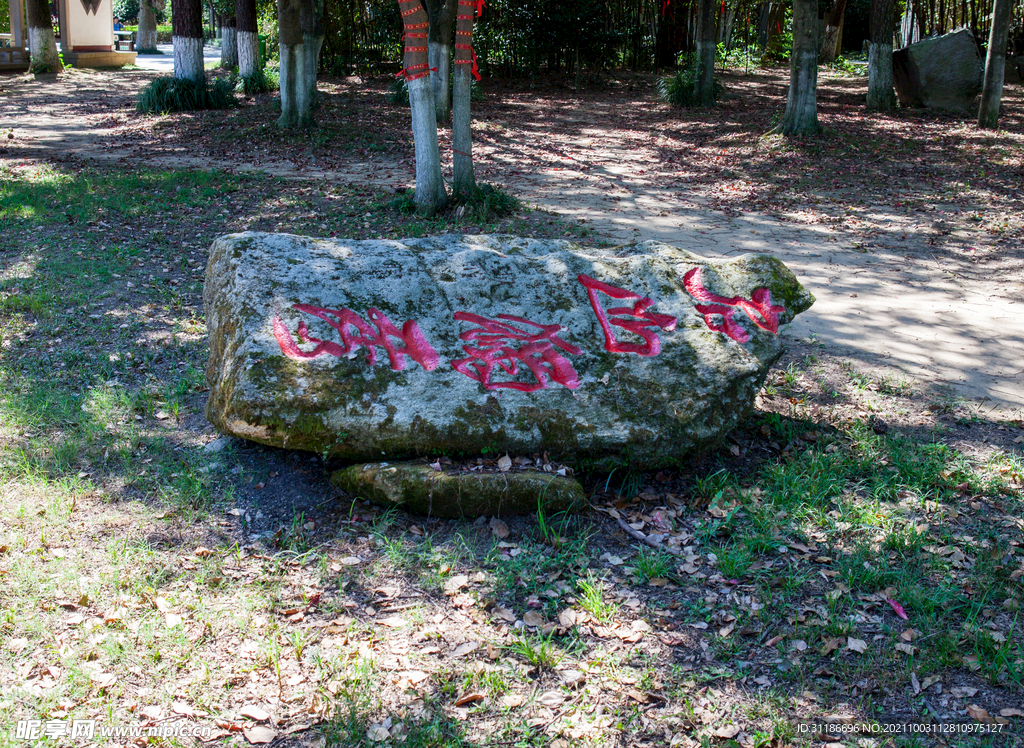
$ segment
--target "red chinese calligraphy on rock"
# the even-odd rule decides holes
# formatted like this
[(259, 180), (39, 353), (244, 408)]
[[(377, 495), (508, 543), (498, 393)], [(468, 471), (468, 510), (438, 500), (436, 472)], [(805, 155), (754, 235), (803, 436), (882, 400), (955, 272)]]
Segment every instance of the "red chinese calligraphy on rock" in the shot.
[[(712, 293), (703, 286), (699, 268), (693, 268), (684, 277), (684, 285), (688, 293), (698, 301), (703, 303), (695, 305), (696, 310), (702, 314), (709, 329), (724, 333), (737, 342), (744, 343), (749, 341), (750, 335), (735, 319), (736, 312), (742, 309), (757, 326), (774, 334), (778, 331), (778, 315), (785, 311), (784, 306), (772, 305), (770, 290), (764, 287), (756, 289), (749, 300), (738, 297), (725, 298)], [(721, 316), (722, 320), (719, 324), (711, 319), (715, 316)]]
[[(472, 322), (480, 327), (460, 333), (460, 340), (475, 342), (462, 347), (469, 357), (453, 361), (452, 365), (457, 371), (483, 384), (486, 389), (512, 389), (529, 392), (547, 388), (549, 379), (570, 389), (576, 389), (579, 385), (578, 375), (573, 366), (556, 348), (573, 355), (580, 355), (581, 349), (560, 339), (556, 334), (562, 329), (560, 325), (542, 325), (516, 316), (501, 314), (494, 320), (475, 314), (461, 311), (454, 314), (454, 320)], [(491, 379), (496, 367), (513, 377), (518, 374), (520, 363), (529, 369), (536, 381), (532, 383), (515, 381), (496, 382)]]
[(299, 322), (297, 334), (301, 342), (316, 344), (311, 351), (303, 351), (297, 345), (281, 319), (275, 315), (273, 323), (274, 334), (283, 354), (293, 359), (306, 360), (325, 355), (340, 357), (346, 356), (362, 345), (367, 351), (367, 363), (372, 366), (376, 364), (378, 346), (387, 352), (391, 370), (399, 371), (404, 369), (406, 356), (419, 363), (427, 371), (433, 371), (439, 364), (439, 356), (426, 340), (415, 321), (407, 320), (400, 331), (379, 309), (371, 308), (365, 312), (372, 325), (350, 309), (327, 309), (304, 304), (294, 304), (293, 308), (320, 318), (339, 333), (341, 344), (312, 337), (304, 321)]
[[(587, 290), (589, 300), (605, 336), (605, 350), (617, 353), (633, 353), (643, 356), (656, 356), (661, 350), (660, 339), (652, 327), (671, 332), (676, 328), (677, 320), (674, 316), (648, 311), (655, 301), (635, 293), (597, 280), (585, 274), (580, 274), (577, 279)], [(617, 300), (636, 300), (632, 307), (616, 307), (605, 310), (598, 301), (598, 291)], [(643, 339), (644, 343), (626, 343), (617, 340), (612, 329), (613, 325), (632, 332)]]

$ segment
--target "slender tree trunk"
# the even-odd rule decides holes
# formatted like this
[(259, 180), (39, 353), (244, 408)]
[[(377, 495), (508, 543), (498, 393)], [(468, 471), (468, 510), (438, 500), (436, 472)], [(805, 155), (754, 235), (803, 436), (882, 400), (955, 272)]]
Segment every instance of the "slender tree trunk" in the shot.
[(416, 164), (416, 179), (415, 200), (418, 213), (432, 215), (447, 204), (447, 193), (441, 176), (435, 101), (430, 76), (427, 48), (429, 23), (427, 14), (419, 0), (398, 0), (405, 31), (404, 54), (404, 71), (409, 91)]
[(136, 35), (136, 52), (142, 54), (153, 54), (158, 53), (157, 44), (157, 34), (156, 11), (160, 8), (151, 0), (140, 0), (139, 4), (138, 27)]
[(819, 27), (818, 0), (793, 0), (793, 18), (792, 23), (793, 43), (790, 63), (791, 77), (786, 107), (782, 122), (777, 130), (784, 135), (814, 135), (820, 131), (816, 103)]
[(304, 49), (305, 72), (305, 84), (311, 104), (315, 103), (318, 97), (317, 84), (317, 75), (319, 68), (320, 54), (325, 37), (324, 20), (324, 0), (303, 0), (301, 11), (301, 24)]
[(989, 39), (984, 78), (984, 83), (978, 118), (978, 127), (986, 129), (996, 129), (1004, 80), (1008, 34), (1012, 11), (1012, 0), (994, 0), (992, 22)]
[(433, 85), (438, 121), (447, 122), (451, 117), (451, 92), (449, 87), (452, 73), (451, 65), (453, 30), (457, 8), (457, 0), (426, 0), (426, 9), (430, 23), (428, 41), (428, 60), (431, 72), (431, 81)]
[(732, 39), (733, 31), (738, 4), (738, 0), (733, 0), (726, 5), (725, 17), (720, 19), (718, 34), (718, 42), (724, 44), (727, 50), (733, 49)]
[(869, 79), (867, 99), (867, 108), (871, 111), (892, 111), (896, 109), (896, 99), (893, 80), (893, 43), (895, 20), (895, 0), (872, 0), (870, 8), (870, 39), (868, 69)]
[(473, 58), (472, 39), (476, 4), (475, 0), (459, 0), (455, 34), (455, 57), (452, 140), (453, 144), (453, 191), (458, 198), (470, 197), (477, 190), (472, 156), (471, 103), (472, 78), (475, 74), (479, 78)]
[(222, 52), (221, 67), (230, 70), (234, 68), (238, 65), (238, 55), (235, 17), (233, 13), (227, 13), (222, 16), (221, 37), (221, 46)]
[(822, 36), (821, 49), (819, 55), (819, 63), (828, 64), (834, 63), (839, 54), (843, 22), (847, 4), (847, 0), (835, 0), (825, 15), (824, 30)]
[(172, 4), (172, 38), (174, 54), (174, 78), (200, 80), (205, 77), (203, 52), (203, 36), (202, 15), (203, 11), (201, 0), (175, 0)]
[(277, 123), (280, 127), (306, 126), (309, 121), (309, 90), (306, 77), (305, 50), (301, 25), (301, 0), (277, 0), (279, 34), (281, 115)]
[(696, 68), (694, 80), (694, 102), (697, 106), (710, 107), (714, 105), (714, 68), (717, 36), (716, 27), (718, 4), (717, 0), (699, 0), (698, 11), (696, 51)]
[(27, 0), (27, 19), (30, 60), (30, 71), (34, 73), (60, 73), (62, 68), (53, 30), (48, 0)]
[(235, 0), (235, 11), (237, 27), (236, 40), (238, 55), (239, 76), (243, 78), (250, 78), (262, 70), (263, 62), (260, 57), (255, 0)]

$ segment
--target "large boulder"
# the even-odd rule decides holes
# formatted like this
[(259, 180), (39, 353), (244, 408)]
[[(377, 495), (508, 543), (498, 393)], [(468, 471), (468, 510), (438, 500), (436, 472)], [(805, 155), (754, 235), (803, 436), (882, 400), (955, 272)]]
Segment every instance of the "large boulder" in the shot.
[(900, 104), (906, 107), (921, 107), (976, 114), (976, 98), (982, 92), (984, 65), (977, 42), (969, 30), (962, 29), (942, 36), (928, 38), (893, 53), (894, 84)]
[(394, 460), (417, 456), (547, 452), (551, 458), (583, 467), (606, 468), (626, 463), (642, 467), (672, 464), (714, 446), (747, 415), (768, 370), (783, 352), (777, 330), (814, 301), (779, 259), (751, 254), (728, 261), (711, 261), (653, 240), (605, 250), (580, 247), (570, 242), (491, 236), (447, 236), (401, 241), (331, 241), (286, 235), (246, 233), (222, 236), (212, 244), (204, 291), (210, 342), (208, 419), (223, 432), (271, 445), (312, 451), (348, 461)]

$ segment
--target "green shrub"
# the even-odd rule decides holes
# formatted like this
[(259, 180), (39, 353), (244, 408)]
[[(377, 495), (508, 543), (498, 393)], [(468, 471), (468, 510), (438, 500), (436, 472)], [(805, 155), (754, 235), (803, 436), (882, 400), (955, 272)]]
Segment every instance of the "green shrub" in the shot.
[(235, 85), (235, 92), (248, 95), (263, 93), (279, 89), (279, 74), (275, 71), (269, 71), (266, 69), (261, 69), (250, 76), (239, 76)]
[(472, 195), (460, 197), (458, 206), (465, 206), (467, 212), (478, 222), (484, 222), (496, 218), (501, 218), (512, 215), (522, 210), (523, 206), (521, 201), (499, 187), (488, 183), (479, 183)]
[(410, 104), (408, 85), (404, 78), (397, 78), (390, 84), (387, 96), (388, 103), (398, 106), (409, 106)]
[(218, 78), (209, 83), (205, 78), (200, 80), (180, 79), (169, 76), (163, 76), (155, 79), (141, 90), (137, 98), (136, 111), (140, 113), (153, 114), (173, 112), (228, 108), (235, 105), (235, 101), (231, 85), (228, 80)]
[[(696, 72), (696, 67), (692, 65), (678, 71), (675, 75), (662, 78), (657, 82), (657, 91), (659, 99), (673, 106), (680, 107), (686, 107), (694, 104), (694, 91)], [(723, 87), (716, 75), (713, 79), (713, 93), (716, 100), (720, 97)]]

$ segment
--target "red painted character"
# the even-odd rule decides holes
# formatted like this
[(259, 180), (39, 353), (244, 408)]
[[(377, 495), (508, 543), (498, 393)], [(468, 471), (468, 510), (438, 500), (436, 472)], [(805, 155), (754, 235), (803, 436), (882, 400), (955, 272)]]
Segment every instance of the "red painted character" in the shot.
[[(462, 346), (469, 357), (451, 362), (453, 367), (462, 374), (481, 383), (489, 390), (504, 388), (528, 392), (548, 388), (548, 378), (570, 389), (579, 387), (578, 375), (571, 363), (557, 351), (556, 347), (572, 355), (581, 354), (581, 349), (560, 339), (556, 334), (562, 329), (560, 325), (542, 325), (516, 316), (500, 314), (495, 321), (476, 314), (461, 311), (454, 314), (455, 320), (472, 322), (480, 326), (460, 334), (460, 339), (476, 343)], [(531, 383), (513, 381), (493, 382), (491, 377), (496, 365), (507, 374), (516, 376), (520, 362), (529, 369), (536, 381)], [(536, 328), (540, 331), (532, 331), (524, 326)]]
[[(433, 371), (439, 365), (439, 356), (426, 340), (415, 321), (407, 320), (400, 331), (379, 309), (371, 308), (365, 312), (372, 326), (350, 309), (327, 309), (304, 304), (294, 304), (293, 308), (320, 318), (340, 333), (342, 344), (310, 337), (305, 321), (299, 321), (297, 335), (302, 342), (316, 344), (315, 348), (308, 352), (302, 351), (296, 344), (281, 319), (275, 315), (273, 323), (274, 335), (283, 353), (290, 358), (303, 360), (315, 358), (321, 355), (346, 356), (361, 345), (367, 349), (367, 363), (372, 366), (377, 362), (377, 347), (382, 347), (387, 351), (390, 367), (396, 371), (404, 369), (406, 356), (421, 364), (426, 371)], [(393, 339), (401, 342), (397, 346)]]
[[(684, 285), (688, 293), (698, 301), (705, 303), (695, 305), (696, 310), (703, 315), (709, 329), (725, 333), (729, 337), (741, 343), (749, 342), (750, 334), (736, 322), (734, 316), (741, 308), (757, 326), (776, 334), (778, 330), (778, 315), (785, 311), (784, 306), (772, 305), (770, 290), (764, 287), (758, 288), (753, 292), (751, 300), (736, 297), (726, 298), (713, 294), (702, 285), (700, 268), (693, 268), (684, 277)], [(722, 322), (712, 322), (712, 316), (721, 316)]]
[[(647, 311), (654, 304), (653, 300), (630, 291), (599, 281), (585, 274), (580, 274), (577, 279), (587, 290), (588, 297), (604, 333), (606, 350), (617, 353), (633, 353), (643, 356), (656, 356), (660, 351), (660, 338), (652, 328), (659, 328), (666, 331), (674, 330), (678, 321), (674, 316)], [(603, 293), (614, 299), (636, 300), (632, 307), (616, 307), (605, 310), (598, 301), (597, 292)], [(612, 324), (634, 333), (643, 339), (644, 343), (624, 343), (617, 340), (611, 328)]]

